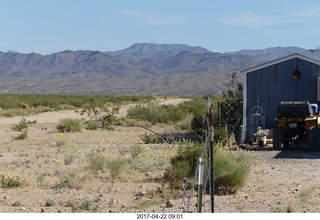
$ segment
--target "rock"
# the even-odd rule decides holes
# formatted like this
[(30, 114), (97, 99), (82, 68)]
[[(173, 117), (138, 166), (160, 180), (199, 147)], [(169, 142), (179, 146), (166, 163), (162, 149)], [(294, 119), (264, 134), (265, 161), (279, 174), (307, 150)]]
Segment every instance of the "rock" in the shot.
[(143, 196), (147, 193), (144, 189), (144, 191), (142, 191), (136, 194), (136, 196)]
[(45, 212), (45, 208), (41, 208), (41, 213), (44, 213)]
[(169, 208), (173, 207), (174, 205), (174, 201), (172, 200), (168, 200), (166, 203), (166, 207)]

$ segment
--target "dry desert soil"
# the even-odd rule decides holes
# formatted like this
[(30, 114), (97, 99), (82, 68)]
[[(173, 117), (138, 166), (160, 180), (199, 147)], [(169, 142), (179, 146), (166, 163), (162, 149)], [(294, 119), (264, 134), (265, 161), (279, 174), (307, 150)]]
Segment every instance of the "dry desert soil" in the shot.
[[(74, 111), (63, 111), (59, 112), (50, 112), (24, 118), (37, 123), (28, 126), (28, 137), (24, 140), (14, 140), (18, 133), (10, 129), (20, 121), (21, 117), (8, 118), (0, 117), (0, 174), (13, 178), (18, 175), (21, 187), (8, 189), (0, 187), (0, 213), (57, 213), (86, 212), (117, 213), (121, 212), (128, 213), (146, 212), (151, 213), (173, 213), (196, 212), (197, 194), (190, 189), (185, 192), (182, 188), (176, 195), (168, 195), (164, 198), (159, 196), (158, 191), (163, 190), (161, 180), (164, 170), (160, 169), (143, 171), (126, 167), (119, 177), (113, 178), (108, 170), (101, 172), (94, 172), (88, 169), (87, 155), (91, 153), (99, 153), (107, 157), (118, 157), (130, 159), (130, 150), (133, 146), (138, 144), (142, 145), (141, 136), (150, 132), (140, 127), (115, 127), (115, 131), (98, 130), (92, 131), (84, 130), (79, 133), (69, 133), (63, 134), (56, 132), (56, 126), (61, 118), (81, 118)], [(268, 147), (245, 151), (253, 160), (248, 178), (244, 186), (236, 194), (220, 195), (214, 195), (214, 213), (270, 213), (274, 212), (315, 213), (320, 212), (320, 152), (311, 152), (300, 149), (294, 149), (286, 151), (275, 151)], [(210, 195), (204, 195), (202, 212), (210, 212)], [(121, 110), (119, 117), (124, 117), (128, 106), (124, 106)], [(164, 127), (151, 127), (155, 131), (162, 132)], [(175, 100), (171, 102), (178, 102), (184, 100)], [(155, 147), (149, 145), (145, 148)]]

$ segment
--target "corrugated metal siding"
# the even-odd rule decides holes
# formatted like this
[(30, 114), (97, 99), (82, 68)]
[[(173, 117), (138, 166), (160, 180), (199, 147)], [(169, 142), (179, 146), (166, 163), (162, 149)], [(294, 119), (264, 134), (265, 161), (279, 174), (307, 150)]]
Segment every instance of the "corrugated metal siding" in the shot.
[[(257, 96), (258, 98), (258, 105), (263, 109), (265, 117), (265, 124), (267, 129), (273, 128), (275, 124), (276, 111), (278, 103), (281, 101), (302, 101), (307, 100), (312, 103), (317, 103), (317, 77), (320, 76), (320, 66), (302, 59), (294, 58), (289, 60), (251, 72), (247, 73), (246, 81), (247, 87), (247, 100), (246, 113), (247, 117), (246, 122), (247, 126), (246, 131), (246, 139), (250, 139), (250, 115), (251, 109), (255, 106)], [(291, 74), (297, 68), (301, 72), (301, 76), (298, 80), (294, 80)]]

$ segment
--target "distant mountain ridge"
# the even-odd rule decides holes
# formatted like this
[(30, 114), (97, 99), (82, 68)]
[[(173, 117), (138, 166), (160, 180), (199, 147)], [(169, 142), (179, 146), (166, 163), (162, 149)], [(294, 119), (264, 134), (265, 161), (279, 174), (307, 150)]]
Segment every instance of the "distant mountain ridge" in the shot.
[(199, 46), (191, 46), (183, 44), (169, 44), (137, 43), (123, 50), (106, 52), (96, 51), (72, 51), (68, 50), (48, 55), (43, 55), (34, 53), (26, 54), (11, 51), (7, 52), (0, 52), (0, 93), (26, 93), (37, 94), (42, 93), (65, 94), (111, 94), (123, 95), (138, 94), (145, 95), (149, 94), (156, 95), (183, 95), (218, 94), (225, 90), (225, 86), (232, 72), (249, 68), (262, 63), (295, 53), (301, 54), (315, 59), (320, 60), (320, 54), (310, 52), (309, 50), (297, 47), (275, 47), (257, 50), (244, 50), (226, 53), (219, 53), (213, 52)]

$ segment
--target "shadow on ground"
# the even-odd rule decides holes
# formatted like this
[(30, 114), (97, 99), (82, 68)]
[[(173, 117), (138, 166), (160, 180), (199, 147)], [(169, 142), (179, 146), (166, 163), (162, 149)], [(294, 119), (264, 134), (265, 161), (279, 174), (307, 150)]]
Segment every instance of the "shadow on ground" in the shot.
[(275, 159), (279, 158), (286, 159), (320, 159), (320, 151), (312, 151), (307, 148), (304, 146), (290, 146), (290, 148), (286, 150), (274, 150), (272, 147), (268, 146), (263, 147), (253, 146), (247, 146), (246, 145), (245, 150), (252, 151), (270, 151), (277, 152), (277, 153), (274, 157)]

